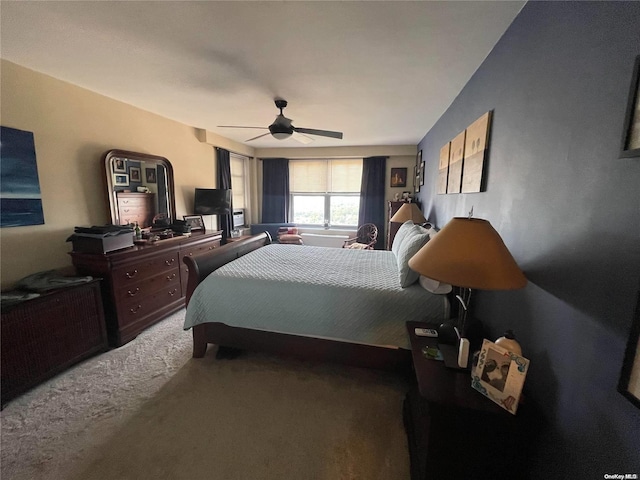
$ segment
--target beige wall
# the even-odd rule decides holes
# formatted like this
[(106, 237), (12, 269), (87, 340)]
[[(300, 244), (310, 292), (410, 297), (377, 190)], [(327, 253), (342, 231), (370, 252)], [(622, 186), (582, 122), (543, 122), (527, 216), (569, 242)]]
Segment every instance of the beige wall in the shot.
[[(121, 149), (168, 157), (174, 168), (176, 195), (176, 211), (178, 218), (193, 212), (193, 191), (195, 187), (215, 188), (216, 179), (214, 144), (248, 156), (300, 158), (319, 155), (318, 148), (267, 149), (258, 151), (214, 134), (176, 122), (3, 60), (1, 60), (0, 77), (1, 92), (0, 117), (2, 126), (34, 132), (37, 162), (45, 221), (45, 225), (5, 228), (0, 229), (0, 272), (2, 289), (8, 289), (20, 278), (39, 271), (70, 267), (70, 243), (65, 242), (75, 226), (107, 224), (110, 220), (102, 156), (110, 149)], [(322, 153), (327, 157), (388, 155), (387, 186), (391, 167), (406, 166), (411, 173), (415, 159), (416, 146), (374, 146), (326, 149)], [(257, 223), (259, 216), (260, 161), (251, 160), (252, 205), (251, 220)], [(390, 200), (395, 192), (405, 190), (388, 188), (386, 198)]]
[(176, 210), (179, 217), (192, 212), (194, 186), (215, 187), (215, 165), (213, 147), (198, 140), (196, 129), (173, 121), (21, 67), (6, 61), (1, 62), (1, 101), (0, 118), (3, 126), (34, 132), (38, 170), (45, 221), (45, 225), (6, 228), (0, 229), (1, 283), (3, 289), (10, 288), (15, 281), (29, 274), (45, 270), (70, 266), (70, 243), (64, 242), (76, 226), (107, 224), (110, 218), (105, 188), (105, 173), (101, 159), (105, 151), (115, 148), (136, 151), (167, 157), (174, 166), (176, 190)]

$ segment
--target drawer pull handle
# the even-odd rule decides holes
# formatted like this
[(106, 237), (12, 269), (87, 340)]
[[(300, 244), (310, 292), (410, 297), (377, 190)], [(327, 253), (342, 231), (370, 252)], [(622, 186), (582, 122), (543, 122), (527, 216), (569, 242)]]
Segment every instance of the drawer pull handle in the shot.
[(176, 278), (176, 273), (171, 274), (173, 275), (169, 275), (165, 278), (169, 281), (171, 281)]
[(128, 290), (128, 294), (131, 298), (132, 297), (138, 294), (140, 291), (139, 287), (136, 287), (135, 291)]
[(137, 314), (140, 309), (142, 308), (141, 305), (137, 305), (139, 306), (130, 309), (130, 312), (134, 314)]
[(173, 296), (177, 293), (177, 289), (175, 289), (169, 292), (170, 297), (171, 296)]
[(175, 258), (170, 259), (172, 260), (167, 260), (166, 259), (165, 264), (168, 266), (172, 265), (175, 261)]
[(138, 273), (137, 269), (133, 269), (135, 270), (131, 273), (130, 272), (126, 272), (126, 277), (130, 279), (135, 277)]
[(193, 256), (193, 252), (189, 252), (188, 256), (191, 256), (189, 257)]
[(215, 246), (209, 246), (209, 250), (211, 250), (215, 248)]

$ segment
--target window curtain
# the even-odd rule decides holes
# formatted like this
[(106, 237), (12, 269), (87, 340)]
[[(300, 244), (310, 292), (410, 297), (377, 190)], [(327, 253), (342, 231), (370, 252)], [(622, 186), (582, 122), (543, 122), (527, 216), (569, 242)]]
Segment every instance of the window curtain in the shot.
[[(217, 171), (217, 184), (219, 189), (232, 189), (231, 178), (230, 157), (230, 153), (228, 150), (216, 147)], [(225, 215), (219, 215), (219, 227), (222, 231), (223, 243), (226, 243), (226, 239), (230, 237), (230, 234), (233, 227), (232, 220), (232, 213)]]
[(362, 181), (361, 186), (359, 217), (359, 226), (368, 223), (374, 223), (378, 229), (378, 239), (374, 249), (384, 249), (385, 214), (385, 183), (386, 163), (387, 157), (369, 157), (363, 159)]
[(284, 223), (288, 222), (289, 203), (290, 194), (289, 185), (289, 160), (284, 158), (263, 159), (263, 186), (262, 223)]

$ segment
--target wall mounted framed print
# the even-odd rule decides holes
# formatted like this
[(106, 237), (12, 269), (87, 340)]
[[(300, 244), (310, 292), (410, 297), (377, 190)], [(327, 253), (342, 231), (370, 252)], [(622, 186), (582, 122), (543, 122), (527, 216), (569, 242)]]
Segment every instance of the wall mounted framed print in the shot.
[(0, 136), (2, 140), (0, 144), (0, 212), (0, 227), (13, 227), (45, 224), (36, 158), (34, 136), (32, 132), (5, 127), (0, 127)]
[(640, 55), (636, 57), (629, 94), (627, 108), (625, 117), (620, 156), (621, 158), (630, 157), (640, 157)]
[(489, 128), (491, 120), (491, 112), (487, 112), (469, 126), (466, 130), (462, 183), (461, 188), (461, 193), (475, 193), (484, 190), (483, 179), (484, 166), (488, 147), (489, 133)]
[(451, 142), (447, 142), (440, 150), (439, 167), (438, 172), (436, 192), (438, 194), (446, 194), (447, 192), (448, 177), (449, 165), (449, 160), (451, 148)]
[(141, 168), (139, 167), (130, 167), (129, 170), (129, 177), (131, 182), (134, 182), (139, 183), (142, 181), (141, 176)]
[(639, 288), (635, 310), (624, 358), (621, 374), (618, 386), (618, 391), (622, 394), (637, 407), (640, 408), (640, 290)]
[(126, 159), (122, 158), (113, 158), (113, 172), (116, 173), (127, 173), (126, 164)]
[(391, 176), (390, 187), (406, 187), (407, 177), (407, 168), (391, 168)]
[(472, 387), (493, 401), (512, 414), (516, 414), (529, 364), (528, 359), (512, 353), (492, 342), (484, 339), (477, 364), (472, 371)]
[(113, 182), (114, 186), (119, 187), (129, 186), (129, 176), (128, 174), (118, 173), (114, 173), (113, 176)]
[(145, 169), (146, 177), (146, 183), (157, 183), (156, 168), (147, 168)]
[(460, 193), (461, 189), (465, 141), (466, 130), (457, 135), (451, 142), (451, 150), (450, 154), (448, 178), (447, 193), (450, 194)]

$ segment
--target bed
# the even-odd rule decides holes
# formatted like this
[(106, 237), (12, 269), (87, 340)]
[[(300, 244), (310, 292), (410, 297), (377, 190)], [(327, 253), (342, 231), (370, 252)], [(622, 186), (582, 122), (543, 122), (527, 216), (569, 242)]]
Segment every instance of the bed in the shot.
[(407, 321), (430, 320), (440, 322), (449, 315), (447, 296), (430, 294), (416, 283), (406, 288), (400, 287), (396, 257), (392, 251), (369, 251), (293, 245), (272, 244), (267, 232), (245, 240), (231, 243), (205, 254), (184, 259), (189, 271), (186, 320), (183, 328), (193, 330), (193, 357), (203, 357), (210, 342), (219, 346), (291, 355), (308, 359), (326, 360), (373, 368), (402, 369), (411, 364), (410, 347), (405, 325)]

